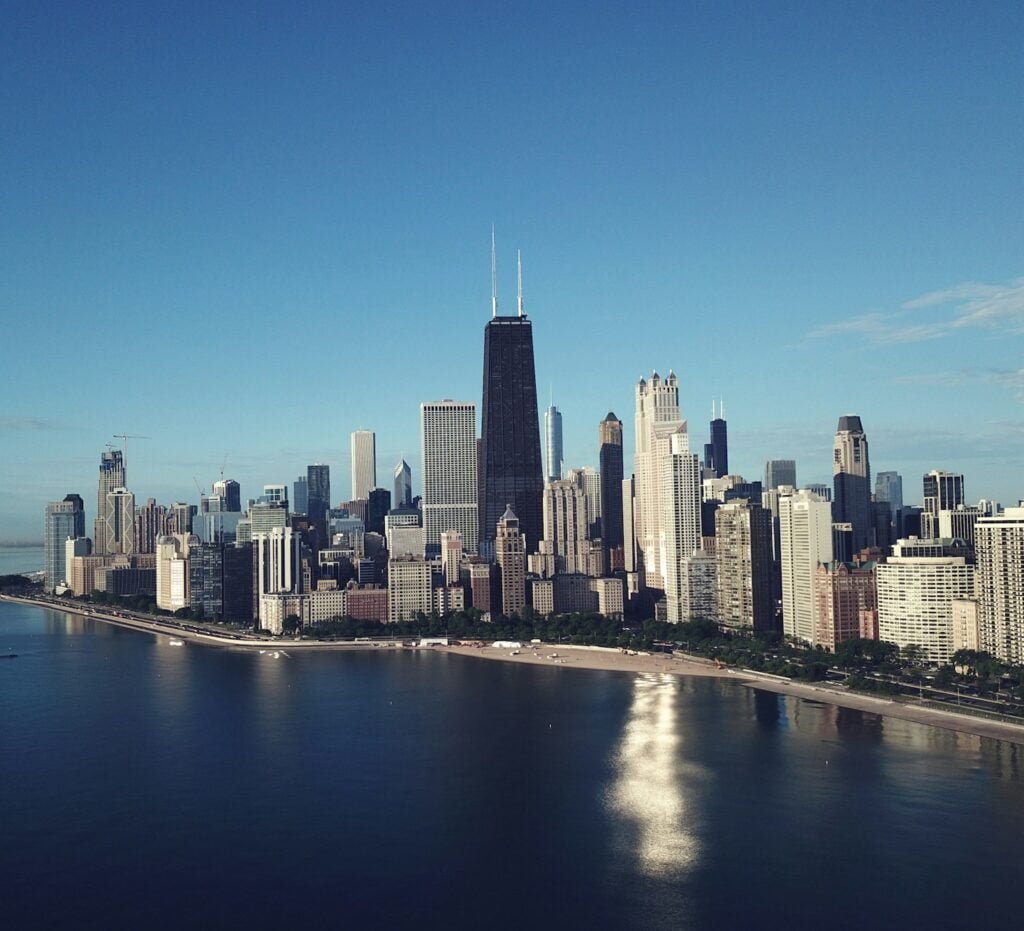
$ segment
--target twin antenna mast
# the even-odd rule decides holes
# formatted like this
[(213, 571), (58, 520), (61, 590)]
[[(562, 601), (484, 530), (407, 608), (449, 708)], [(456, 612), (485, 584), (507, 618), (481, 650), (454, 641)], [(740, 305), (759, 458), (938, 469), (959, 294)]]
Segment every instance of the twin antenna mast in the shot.
[[(495, 231), (492, 224), (491, 274), (492, 292), (492, 319), (498, 316), (497, 282), (496, 265), (496, 250)], [(523, 295), (521, 250), (517, 250), (517, 283), (518, 287), (517, 302), (517, 313), (519, 317), (525, 317)]]

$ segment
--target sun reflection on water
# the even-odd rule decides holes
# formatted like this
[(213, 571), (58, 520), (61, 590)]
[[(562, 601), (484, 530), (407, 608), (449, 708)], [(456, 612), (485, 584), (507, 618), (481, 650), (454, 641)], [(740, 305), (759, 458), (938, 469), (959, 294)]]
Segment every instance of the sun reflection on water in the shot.
[(683, 742), (679, 719), (680, 680), (675, 676), (649, 674), (636, 677), (629, 715), (614, 757), (616, 773), (607, 798), (610, 811), (624, 822), (625, 842), (632, 847), (642, 869), (650, 875), (661, 876), (689, 869), (697, 862), (700, 844), (696, 832), (696, 807), (692, 790), (702, 775), (701, 768), (680, 759)]

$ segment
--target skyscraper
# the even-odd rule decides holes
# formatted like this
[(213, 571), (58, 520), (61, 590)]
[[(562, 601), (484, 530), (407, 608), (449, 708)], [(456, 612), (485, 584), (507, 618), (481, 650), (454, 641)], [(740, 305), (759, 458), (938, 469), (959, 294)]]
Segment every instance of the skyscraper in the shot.
[(115, 489), (125, 487), (126, 481), (125, 465), (121, 450), (110, 449), (101, 454), (99, 474), (96, 515), (94, 525), (93, 549), (96, 555), (107, 554), (106, 543), (108, 537), (107, 520), (107, 495)]
[(376, 471), (375, 434), (371, 431), (357, 430), (351, 434), (351, 459), (352, 493), (353, 500), (367, 500), (371, 489), (377, 486)]
[(717, 622), (725, 627), (771, 630), (774, 624), (774, 614), (772, 606), (771, 551), (771, 514), (758, 504), (741, 500), (735, 500), (721, 506), (716, 513)]
[(293, 483), (292, 505), (293, 513), (303, 515), (308, 513), (308, 476), (298, 476)]
[(240, 485), (236, 480), (226, 479), (222, 479), (213, 483), (212, 492), (222, 499), (222, 510), (231, 513), (242, 512), (241, 504)]
[(404, 459), (395, 467), (394, 476), (393, 506), (397, 508), (412, 507), (412, 481), (411, 468)]
[(476, 438), (476, 408), (474, 403), (445, 400), (421, 405), (421, 446), (423, 475), (422, 507), (423, 511), (425, 551), (429, 558), (441, 554), (442, 533), (457, 530), (462, 536), (462, 543), (467, 553), (477, 553), (479, 525)]
[(123, 487), (112, 489), (106, 496), (104, 521), (103, 526), (106, 536), (104, 543), (104, 554), (118, 554), (131, 555), (136, 552), (135, 539), (135, 495)]
[(642, 377), (635, 388), (636, 407), (635, 416), (635, 528), (638, 568), (645, 573), (647, 587), (661, 590), (664, 586), (661, 553), (663, 502), (664, 461), (670, 452), (670, 437), (686, 427), (680, 416), (678, 397), (678, 384), (676, 376), (671, 371), (664, 380), (654, 371), (649, 382)]
[(802, 491), (779, 496), (779, 507), (781, 583), (783, 612), (783, 629), (785, 634), (811, 644), (815, 644), (818, 566), (823, 563), (831, 563), (833, 558), (831, 505), (811, 492)]
[(690, 559), (701, 549), (701, 482), (699, 456), (690, 452), (688, 435), (683, 427), (670, 438), (669, 452), (663, 461), (663, 497), (662, 534), (664, 542), (663, 571), (668, 621), (683, 621), (691, 619), (689, 572), (691, 567)]
[(873, 519), (871, 508), (871, 477), (867, 439), (859, 416), (853, 415), (840, 416), (834, 442), (833, 480), (834, 484), (833, 520), (838, 523), (848, 523), (852, 525), (852, 541), (854, 553), (874, 544)]
[(327, 541), (327, 524), (326, 520), (327, 512), (330, 506), (330, 477), (329, 466), (324, 464), (313, 464), (307, 466), (307, 507), (306, 512), (311, 524), (315, 525), (320, 532), (322, 541)]
[(705, 468), (716, 477), (723, 477), (728, 474), (728, 459), (727, 424), (724, 418), (724, 403), (719, 401), (718, 416), (715, 416), (715, 402), (712, 400), (712, 419), (710, 423), (710, 442), (705, 445)]
[(767, 460), (765, 468), (765, 477), (764, 490), (769, 491), (784, 486), (797, 487), (796, 474), (796, 460)]
[(602, 507), (601, 514), (601, 535), (605, 556), (604, 572), (610, 572), (623, 567), (622, 549), (623, 545), (623, 532), (622, 483), (624, 475), (622, 424), (610, 411), (599, 427), (599, 463)]
[(964, 502), (964, 478), (963, 474), (957, 474), (936, 470), (932, 470), (923, 477), (923, 490), (924, 512), (937, 517), (940, 511), (953, 510)]
[(383, 535), (385, 531), (385, 518), (391, 507), (391, 491), (377, 486), (369, 491), (367, 502), (367, 509), (365, 525), (367, 533), (375, 533)]
[(1024, 507), (1008, 508), (1001, 514), (978, 519), (974, 527), (980, 604), (979, 619), (981, 648), (1007, 663), (1024, 664)]
[(546, 484), (562, 479), (563, 460), (562, 416), (556, 406), (552, 405), (546, 409), (544, 417), (545, 433), (545, 444)]
[(485, 327), (483, 379), (482, 443), (483, 447), (483, 499), (480, 503), (480, 533), (482, 542), (494, 540), (497, 523), (509, 506), (518, 516), (519, 529), (530, 547), (535, 547), (542, 536), (542, 503), (543, 483), (532, 330), (532, 324), (523, 311), (521, 273), (517, 316), (498, 316), (494, 251), (492, 238), (492, 318)]
[(569, 479), (559, 479), (546, 485), (543, 496), (544, 518), (544, 542), (550, 546), (550, 554), (553, 559), (555, 572), (590, 574), (589, 514), (585, 492), (580, 485)]
[(520, 530), (520, 522), (510, 507), (506, 509), (496, 525), (495, 554), (500, 576), (501, 612), (507, 617), (521, 614), (525, 606), (525, 548), (526, 542)]
[(601, 517), (603, 510), (601, 495), (601, 474), (589, 466), (580, 468), (570, 469), (566, 475), (567, 479), (573, 482), (583, 490), (586, 496), (589, 525), (588, 534), (590, 538), (595, 539), (601, 534)]
[(84, 502), (78, 494), (69, 494), (61, 501), (50, 502), (46, 507), (44, 521), (44, 589), (51, 593), (58, 584), (71, 581), (67, 578), (66, 563), (66, 540), (85, 537), (85, 525)]
[(889, 503), (891, 516), (895, 517), (903, 506), (903, 500), (902, 479), (898, 472), (892, 471), (877, 472), (875, 483), (875, 497), (877, 501), (885, 501)]

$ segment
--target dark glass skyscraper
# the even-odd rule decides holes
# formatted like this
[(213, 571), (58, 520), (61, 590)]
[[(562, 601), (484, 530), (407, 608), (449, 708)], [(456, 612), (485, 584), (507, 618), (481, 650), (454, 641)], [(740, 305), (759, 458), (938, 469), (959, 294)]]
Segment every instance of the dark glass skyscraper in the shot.
[(330, 483), (329, 466), (321, 464), (307, 465), (307, 504), (306, 513), (310, 522), (323, 532), (326, 531), (326, 514), (330, 504)]
[(848, 523), (852, 525), (852, 551), (854, 554), (867, 547), (875, 544), (874, 521), (871, 506), (871, 475), (867, 440), (859, 415), (840, 416), (834, 443), (834, 455), (833, 468), (834, 477), (833, 518), (836, 523)]
[[(599, 461), (601, 492), (601, 534), (605, 557), (605, 571), (621, 567), (621, 549), (623, 545), (623, 510), (622, 506), (623, 456), (622, 422), (610, 411), (599, 427)], [(615, 558), (612, 554), (615, 550), (620, 551)]]
[(727, 422), (720, 416), (711, 420), (710, 425), (710, 443), (705, 445), (705, 467), (714, 471), (717, 477), (723, 477), (729, 474), (728, 467)]
[(531, 321), (521, 313), (516, 317), (494, 316), (485, 329), (482, 408), (483, 494), (480, 503), (480, 539), (482, 544), (495, 539), (497, 523), (509, 506), (518, 517), (521, 532), (526, 539), (527, 551), (534, 550), (543, 536), (542, 498), (543, 476)]

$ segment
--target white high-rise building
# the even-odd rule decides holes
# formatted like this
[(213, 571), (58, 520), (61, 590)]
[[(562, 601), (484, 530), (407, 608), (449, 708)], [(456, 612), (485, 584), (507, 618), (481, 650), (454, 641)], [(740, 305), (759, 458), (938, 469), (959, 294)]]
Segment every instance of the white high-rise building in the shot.
[(820, 563), (829, 563), (833, 560), (831, 504), (812, 492), (806, 490), (779, 495), (780, 560), (782, 576), (783, 630), (786, 635), (811, 644), (815, 642), (815, 633), (817, 569)]
[(589, 514), (584, 489), (570, 478), (551, 482), (546, 486), (543, 495), (544, 541), (549, 544), (554, 563), (554, 572), (590, 574)]
[[(259, 607), (260, 625), (277, 633), (277, 610), (265, 604), (268, 598), (285, 593), (300, 593), (302, 585), (301, 564), (301, 537), (289, 527), (275, 527), (267, 531), (253, 533), (255, 594)], [(274, 623), (269, 628), (265, 622), (272, 619)]]
[(401, 556), (388, 560), (388, 620), (394, 622), (416, 618), (417, 613), (430, 614), (433, 609), (432, 567), (431, 563), (420, 558), (409, 556)]
[(974, 567), (968, 565), (963, 557), (941, 556), (903, 556), (904, 548), (911, 550), (919, 542), (900, 540), (893, 548), (894, 555), (876, 567), (879, 639), (894, 643), (903, 648), (912, 645), (920, 646), (924, 658), (931, 664), (948, 663), (954, 651), (953, 601), (973, 597), (975, 589)]
[(368, 500), (370, 490), (377, 487), (376, 472), (375, 434), (371, 431), (357, 430), (351, 434), (351, 459), (352, 493), (352, 500)]
[(701, 469), (698, 456), (690, 452), (688, 435), (683, 427), (670, 437), (668, 454), (663, 458), (662, 495), (661, 548), (663, 563), (661, 570), (666, 595), (667, 621), (686, 621), (691, 619), (690, 578), (691, 567), (688, 561), (701, 549)]
[(423, 487), (422, 504), (426, 555), (435, 556), (441, 553), (441, 534), (447, 531), (461, 532), (465, 552), (473, 554), (477, 552), (479, 529), (476, 425), (476, 407), (473, 402), (444, 401), (421, 404), (421, 424)]
[(974, 527), (978, 579), (980, 648), (1004, 661), (1017, 664), (1024, 663), (1024, 507), (1006, 508), (1002, 514), (978, 519)]
[(160, 536), (156, 543), (156, 603), (158, 608), (173, 612), (190, 606), (189, 569), (189, 536), (184, 534)]
[(642, 377), (636, 386), (635, 435), (635, 532), (640, 568), (646, 575), (647, 587), (664, 588), (661, 551), (663, 504), (664, 459), (669, 455), (670, 437), (686, 427), (680, 416), (678, 397), (678, 384), (676, 376), (671, 371), (663, 381), (656, 371), (649, 382)]

